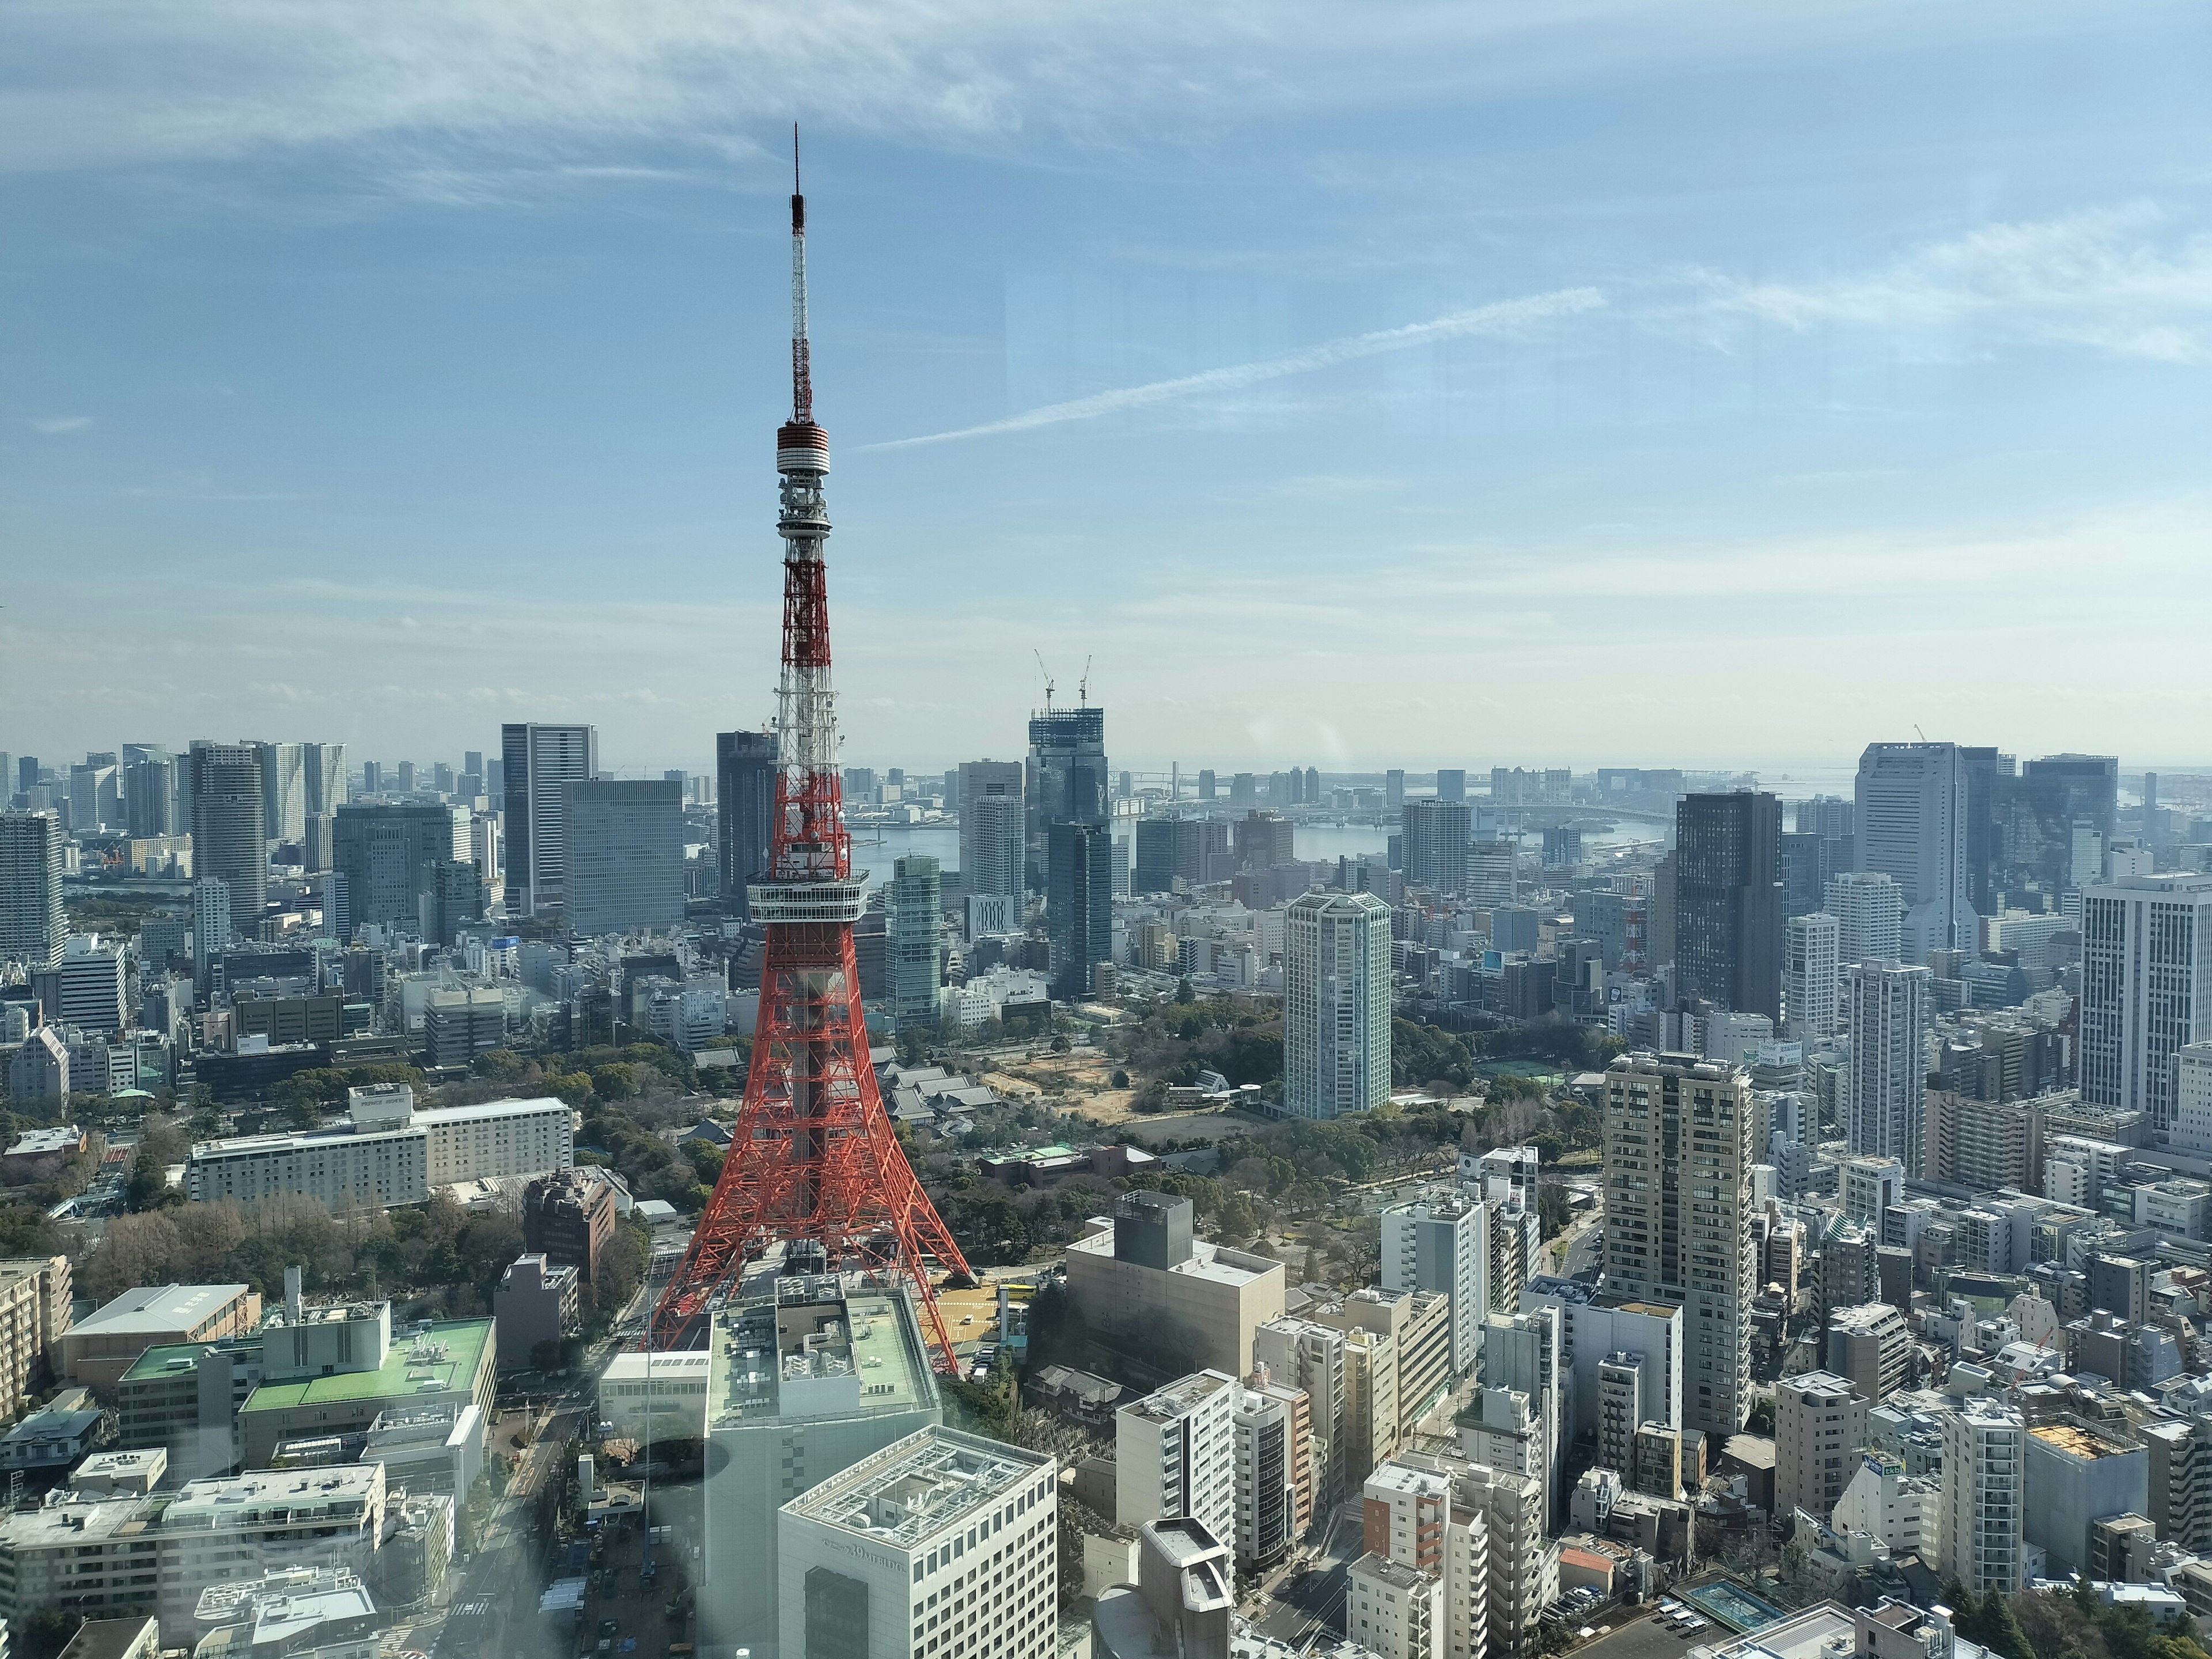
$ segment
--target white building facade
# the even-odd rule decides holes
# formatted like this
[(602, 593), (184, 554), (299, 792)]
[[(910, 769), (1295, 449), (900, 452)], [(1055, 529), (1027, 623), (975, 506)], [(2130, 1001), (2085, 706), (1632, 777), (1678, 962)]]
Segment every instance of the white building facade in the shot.
[(2090, 885), (2082, 890), (2079, 1077), (2082, 1100), (2087, 1103), (2144, 1110), (2154, 1129), (2172, 1130), (2179, 1116), (2179, 1049), (2212, 1040), (2212, 874), (2130, 876)]

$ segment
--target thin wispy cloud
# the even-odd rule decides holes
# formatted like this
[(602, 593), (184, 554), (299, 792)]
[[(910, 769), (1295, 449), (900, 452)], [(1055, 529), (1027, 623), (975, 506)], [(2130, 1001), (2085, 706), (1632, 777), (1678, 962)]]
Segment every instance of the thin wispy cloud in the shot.
[(84, 415), (69, 415), (31, 418), (28, 423), (35, 431), (49, 435), (60, 435), (80, 431), (93, 424), (94, 417)]
[(1115, 414), (1174, 400), (1241, 390), (1253, 385), (1321, 370), (1343, 363), (1456, 338), (1518, 333), (1535, 324), (1601, 308), (1606, 301), (1597, 289), (1581, 287), (1500, 301), (1418, 323), (1340, 337), (1281, 356), (1215, 368), (1182, 377), (1108, 391), (1031, 410), (1001, 420), (960, 428), (861, 446), (867, 449), (895, 449), (1018, 432)]
[(2183, 230), (2156, 204), (2140, 203), (2096, 209), (2039, 222), (1986, 225), (1954, 238), (1923, 244), (1875, 270), (1799, 282), (1747, 282), (1701, 271), (1698, 279), (1723, 313), (1801, 331), (1827, 325), (1893, 331), (1917, 337), (1936, 350), (1964, 333), (2083, 346), (2119, 356), (2182, 364), (2212, 363), (2212, 236)]
[[(1508, 0), (1477, 6), (1430, 0), (1380, 9), (1347, 33), (1340, 8), (1315, 0), (1193, 7), (1171, 0), (1086, 0), (1052, 8), (1006, 0), (819, 0), (799, 8), (743, 0), (207, 0), (150, 6), (143, 0), (18, 0), (0, 27), (11, 83), (0, 90), (0, 172), (233, 157), (337, 144), (422, 146), (447, 158), (674, 141), (726, 155), (749, 149), (795, 112), (836, 130), (1012, 149), (1048, 130), (1103, 149), (1170, 132), (1199, 139), (1255, 114), (1525, 92), (1532, 86), (1768, 52), (1816, 53), (1842, 40), (1970, 28), (1894, 0), (1812, 0), (1783, 11), (1721, 0)], [(394, 169), (413, 173), (424, 156), (393, 154)]]

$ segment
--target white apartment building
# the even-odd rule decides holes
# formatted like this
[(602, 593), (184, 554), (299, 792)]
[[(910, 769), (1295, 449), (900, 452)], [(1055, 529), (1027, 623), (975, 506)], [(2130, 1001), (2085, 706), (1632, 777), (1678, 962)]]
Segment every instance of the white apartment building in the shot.
[[(782, 1506), (778, 1513), (775, 1553), (781, 1654), (792, 1657), (831, 1652), (886, 1659), (1054, 1659), (1058, 1633), (1057, 1536), (1058, 1472), (1054, 1458), (942, 1427), (927, 1427), (884, 1447)], [(764, 1637), (750, 1644), (757, 1656), (768, 1645)]]
[(1750, 1231), (1753, 1110), (1750, 1078), (1742, 1067), (1676, 1054), (1636, 1053), (1613, 1060), (1604, 1075), (1605, 1285), (1625, 1297), (1683, 1304), (1682, 1415), (1676, 1424), (1723, 1438), (1739, 1431), (1750, 1404), (1750, 1307), (1758, 1285)]
[(1384, 1209), (1381, 1218), (1381, 1276), (1385, 1290), (1440, 1292), (1450, 1298), (1451, 1375), (1455, 1379), (1472, 1376), (1479, 1362), (1489, 1303), (1488, 1206), (1478, 1196), (1440, 1192)]
[(1977, 1395), (1944, 1414), (1940, 1512), (1942, 1534), (1941, 1570), (1977, 1593), (1994, 1589), (2008, 1595), (2023, 1587), (2025, 1532), (2025, 1431), (2020, 1413)]
[(1885, 1211), (1905, 1200), (1905, 1168), (1899, 1158), (1867, 1155), (1850, 1158), (1844, 1162), (1840, 1174), (1844, 1218), (1869, 1225), (1879, 1233)]
[(2050, 1138), (2045, 1144), (2042, 1175), (2044, 1196), (2059, 1203), (2092, 1210), (2100, 1207), (2104, 1189), (2133, 1156), (2134, 1149), (2120, 1144), (2080, 1136), (2059, 1135)]
[(1838, 1030), (1841, 932), (1838, 918), (1822, 910), (1786, 919), (1783, 991), (1787, 1037), (1799, 1042), (1818, 1042), (1832, 1036)]
[(333, 1129), (240, 1137), (198, 1144), (192, 1148), (185, 1169), (185, 1192), (195, 1202), (231, 1198), (245, 1203), (283, 1194), (319, 1198), (333, 1211), (423, 1202), (433, 1188), (464, 1181), (540, 1174), (573, 1165), (573, 1115), (568, 1106), (554, 1097), (504, 1101), (462, 1107), (414, 1110), (410, 1098), (404, 1109), (356, 1115), (348, 1124)]
[(159, 1517), (157, 1506), (142, 1497), (107, 1498), (64, 1488), (49, 1495), (39, 1506), (0, 1516), (0, 1617), (17, 1629), (35, 1613), (67, 1603), (90, 1619), (153, 1614), (160, 1599)]
[(1907, 1477), (1901, 1459), (1886, 1451), (1869, 1450), (1863, 1455), (1832, 1514), (1832, 1525), (1839, 1533), (1865, 1533), (1886, 1547), (1893, 1557), (1916, 1553), (1932, 1571), (1942, 1571), (1940, 1489), (1934, 1481)]
[(1188, 1376), (1115, 1413), (1116, 1520), (1129, 1527), (1159, 1519), (1185, 1517), (1198, 1520), (1213, 1537), (1245, 1553), (1236, 1529), (1237, 1504), (1236, 1417), (1243, 1390), (1234, 1377), (1208, 1370)]
[[(1362, 1490), (1363, 1564), (1389, 1564), (1397, 1575), (1414, 1574), (1442, 1592), (1442, 1615), (1424, 1651), (1441, 1652), (1450, 1659), (1482, 1659), (1488, 1643), (1491, 1590), (1488, 1514), (1480, 1504), (1457, 1492), (1459, 1474), (1469, 1467), (1459, 1459), (1388, 1462), (1371, 1473)], [(1386, 1639), (1410, 1640), (1419, 1633), (1403, 1627), (1407, 1613), (1421, 1610), (1401, 1582), (1387, 1606), (1383, 1590), (1392, 1577), (1369, 1565), (1370, 1628)]]
[(2179, 1115), (2179, 1048), (2212, 1040), (2212, 874), (2127, 876), (2085, 886), (2081, 893), (2081, 987), (2079, 1006), (2081, 1097), (2086, 1103), (2144, 1110), (2155, 1130), (2173, 1129)]
[(1847, 1073), (1846, 1120), (1848, 1144), (1854, 1153), (1899, 1159), (1909, 1176), (1919, 1176), (1923, 1158), (1928, 1036), (1932, 1018), (1932, 978), (1927, 968), (1867, 962), (1850, 964), (1845, 974), (1851, 1037)]
[(1445, 1607), (1445, 1580), (1441, 1577), (1370, 1552), (1352, 1562), (1348, 1569), (1345, 1616), (1346, 1638), (1382, 1659), (1446, 1659), (1449, 1625)]
[(1845, 1379), (1825, 1370), (1782, 1378), (1776, 1385), (1776, 1510), (1778, 1516), (1799, 1509), (1821, 1518), (1832, 1514), (1867, 1438), (1868, 1402)]
[(1284, 1316), (1259, 1327), (1254, 1334), (1253, 1356), (1276, 1382), (1298, 1389), (1307, 1396), (1312, 1445), (1312, 1516), (1324, 1516), (1340, 1502), (1346, 1490), (1348, 1379), (1346, 1331), (1308, 1321)]
[(1284, 1109), (1291, 1116), (1322, 1120), (1374, 1109), (1388, 1103), (1391, 1073), (1391, 914), (1389, 907), (1372, 894), (1316, 891), (1292, 901), (1285, 917), (1285, 957)]

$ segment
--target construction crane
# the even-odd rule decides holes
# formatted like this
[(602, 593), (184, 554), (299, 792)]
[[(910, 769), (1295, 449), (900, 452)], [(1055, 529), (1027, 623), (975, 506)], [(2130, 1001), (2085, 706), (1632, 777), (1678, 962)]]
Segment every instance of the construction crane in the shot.
[(1079, 702), (1087, 706), (1088, 679), (1091, 664), (1093, 659), (1087, 654), (1082, 678), (1079, 683)]
[(1045, 707), (1048, 711), (1051, 707), (1051, 700), (1054, 689), (1054, 682), (1049, 670), (1042, 656), (1041, 650), (1034, 647), (1033, 652), (1045, 681)]

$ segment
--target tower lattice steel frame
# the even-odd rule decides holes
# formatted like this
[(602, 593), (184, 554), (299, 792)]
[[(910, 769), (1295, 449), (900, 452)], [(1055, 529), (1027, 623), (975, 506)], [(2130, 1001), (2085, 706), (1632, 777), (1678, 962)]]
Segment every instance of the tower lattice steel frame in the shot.
[(822, 483), (829, 465), (827, 435), (813, 419), (806, 310), (804, 197), (797, 192), (796, 164), (792, 205), (793, 415), (776, 434), (781, 500), (778, 531), (786, 543), (778, 762), (769, 879), (748, 889), (751, 915), (767, 932), (757, 1025), (743, 1105), (717, 1184), (690, 1247), (657, 1304), (647, 1341), (660, 1350), (691, 1346), (715, 1300), (734, 1288), (745, 1263), (777, 1241), (819, 1244), (830, 1269), (857, 1268), (909, 1281), (939, 1369), (956, 1369), (951, 1338), (930, 1278), (930, 1261), (963, 1282), (971, 1278), (963, 1254), (927, 1198), (896, 1139), (869, 1060), (852, 927), (865, 911), (865, 872), (854, 873), (842, 803), (823, 550), (830, 529)]

